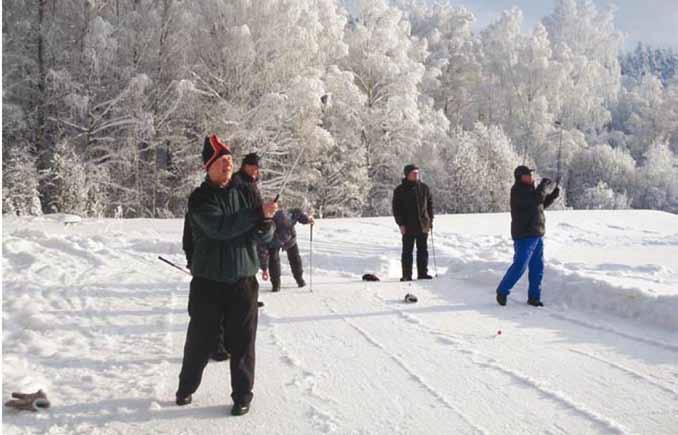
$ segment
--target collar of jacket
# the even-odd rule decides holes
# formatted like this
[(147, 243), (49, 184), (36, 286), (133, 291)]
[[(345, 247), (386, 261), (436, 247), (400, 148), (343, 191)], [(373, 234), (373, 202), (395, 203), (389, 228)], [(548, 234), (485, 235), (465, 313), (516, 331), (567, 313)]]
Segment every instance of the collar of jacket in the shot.
[(402, 181), (402, 185), (407, 186), (415, 186), (419, 184), (419, 182), (418, 180), (413, 182), (407, 179), (408, 178), (403, 178)]
[(233, 177), (231, 177), (231, 179), (226, 185), (222, 186), (220, 186), (216, 184), (209, 179), (209, 176), (206, 176), (204, 183), (205, 185), (211, 189), (220, 190), (222, 190), (230, 188), (233, 184)]
[(523, 183), (522, 181), (518, 180), (515, 182), (515, 186), (522, 188), (533, 190), (536, 189), (534, 183), (530, 184)]

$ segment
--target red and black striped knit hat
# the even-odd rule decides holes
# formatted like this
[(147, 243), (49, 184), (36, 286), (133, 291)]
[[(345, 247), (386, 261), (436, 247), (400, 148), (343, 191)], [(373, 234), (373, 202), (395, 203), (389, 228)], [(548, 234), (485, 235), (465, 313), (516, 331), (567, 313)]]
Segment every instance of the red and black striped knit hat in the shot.
[(205, 171), (207, 171), (211, 165), (218, 158), (223, 155), (232, 155), (231, 151), (228, 145), (221, 142), (219, 138), (215, 134), (211, 134), (205, 138), (202, 154)]

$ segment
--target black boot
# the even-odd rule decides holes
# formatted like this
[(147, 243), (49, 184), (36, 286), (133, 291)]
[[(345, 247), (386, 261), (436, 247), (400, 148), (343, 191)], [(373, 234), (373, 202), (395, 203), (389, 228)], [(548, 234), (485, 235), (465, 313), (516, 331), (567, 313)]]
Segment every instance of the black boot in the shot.
[(306, 283), (304, 279), (302, 278), (300, 278), (297, 282), (299, 288), (302, 288), (306, 286)]
[(240, 416), (244, 415), (248, 413), (250, 409), (250, 404), (235, 403), (231, 411), (231, 415), (236, 416)]
[(540, 300), (536, 299), (528, 299), (527, 304), (531, 306), (538, 307), (543, 307), (544, 305)]
[(434, 278), (426, 273), (422, 275), (420, 275), (418, 276), (418, 280), (430, 280)]
[(501, 306), (505, 306), (507, 302), (507, 295), (497, 292), (496, 297), (497, 303)]
[[(413, 258), (409, 257), (407, 258), (403, 258), (401, 262), (402, 273), (402, 277), (400, 281), (412, 281), (412, 276), (413, 272), (412, 267), (412, 259)], [(402, 256), (405, 257), (405, 255)]]
[(192, 395), (184, 396), (177, 395), (176, 398), (176, 405), (180, 406), (184, 406), (189, 404), (192, 403)]

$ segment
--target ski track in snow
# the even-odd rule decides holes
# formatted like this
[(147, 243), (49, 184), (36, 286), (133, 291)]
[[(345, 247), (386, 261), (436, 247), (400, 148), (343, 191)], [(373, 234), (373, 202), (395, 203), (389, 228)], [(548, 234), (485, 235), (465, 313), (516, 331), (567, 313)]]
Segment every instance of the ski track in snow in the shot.
[[(477, 364), (493, 368), (502, 372), (540, 391), (546, 396), (560, 402), (564, 405), (597, 423), (603, 428), (613, 433), (622, 434), (628, 433), (625, 428), (615, 421), (592, 410), (572, 399), (563, 393), (556, 390), (551, 389), (543, 383), (515, 370), (506, 367), (487, 357), (483, 357), (483, 360), (474, 360)], [(477, 352), (471, 352), (472, 355), (480, 356)]]
[(570, 349), (571, 352), (584, 356), (603, 363), (629, 374), (650, 384), (678, 398), (678, 391), (659, 382), (658, 382), (649, 376), (641, 373), (635, 370), (588, 352), (583, 351), (576, 349)]
[(678, 345), (669, 344), (665, 342), (627, 333), (605, 325), (589, 321), (587, 321), (561, 313), (555, 312), (547, 308), (546, 310), (552, 318), (568, 322), (591, 329), (616, 335), (623, 338), (650, 345), (670, 351), (674, 352), (678, 352)]
[[(367, 332), (356, 324), (345, 317), (341, 316), (342, 320), (356, 331), (368, 342), (388, 355), (388, 357), (404, 370), (408, 375), (427, 391), (437, 400), (458, 415), (462, 420), (466, 422), (475, 433), (486, 434), (490, 434), (485, 429), (471, 421), (471, 420), (466, 414), (453, 404), (439, 391), (414, 371), (398, 356), (390, 352), (380, 343), (376, 340)], [(340, 315), (326, 300), (325, 302), (330, 312), (334, 314)]]
[(308, 408), (308, 412), (315, 428), (324, 433), (335, 432), (341, 423), (326, 406), (337, 402), (333, 398), (325, 396), (317, 391), (316, 373), (305, 367), (301, 360), (293, 355), (285, 345), (277, 333), (275, 324), (271, 324), (271, 320), (276, 320), (271, 316), (264, 314), (261, 317), (268, 326), (268, 334), (270, 341), (279, 351), (280, 359), (281, 363), (293, 369), (295, 373), (292, 379), (285, 386), (297, 388), (303, 395), (301, 400), (307, 404)]
[(628, 432), (617, 422), (592, 410), (570, 398), (566, 394), (549, 388), (546, 384), (520, 372), (497, 362), (496, 360), (466, 346), (466, 343), (457, 336), (448, 334), (444, 332), (433, 330), (425, 326), (425, 324), (415, 316), (405, 313), (400, 310), (394, 310), (399, 314), (401, 318), (412, 324), (416, 325), (424, 332), (430, 333), (442, 338), (444, 343), (454, 346), (457, 351), (470, 356), (473, 363), (477, 365), (493, 369), (503, 373), (520, 382), (538, 391), (546, 397), (551, 398), (595, 423), (599, 424), (600, 428), (618, 434), (627, 434)]

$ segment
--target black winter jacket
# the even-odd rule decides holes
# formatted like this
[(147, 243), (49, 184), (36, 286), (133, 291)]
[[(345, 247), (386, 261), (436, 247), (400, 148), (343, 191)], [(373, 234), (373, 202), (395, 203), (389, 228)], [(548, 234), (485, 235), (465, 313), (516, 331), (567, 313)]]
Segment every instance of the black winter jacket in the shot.
[(192, 249), (191, 262), (191, 270), (193, 275), (216, 281), (231, 283), (244, 277), (255, 276), (259, 267), (256, 246), (258, 242), (271, 242), (275, 228), (271, 221), (264, 219), (260, 203), (256, 204), (255, 197), (251, 191), (251, 187), (232, 182), (222, 189), (206, 181), (190, 195), (187, 219), (191, 232)]
[[(261, 195), (256, 184), (256, 180), (241, 170), (235, 173), (232, 178), (231, 187), (235, 187), (241, 190), (246, 195), (248, 203), (255, 207), (260, 207), (263, 203)], [(192, 230), (188, 213), (185, 216), (182, 240), (182, 247), (185, 253), (187, 264), (187, 268), (191, 269), (192, 263), (193, 247)]]
[(403, 179), (402, 183), (394, 190), (392, 206), (394, 218), (398, 226), (406, 226), (406, 233), (411, 235), (425, 233), (431, 230), (434, 216), (432, 198), (429, 187), (425, 184), (419, 181), (413, 182)]
[(510, 201), (512, 222), (511, 223), (511, 232), (513, 240), (535, 237), (543, 237), (545, 234), (545, 220), (544, 209), (549, 207), (559, 195), (559, 190), (555, 189), (552, 193), (546, 195), (546, 186), (543, 182), (537, 187), (517, 181), (511, 189)]

